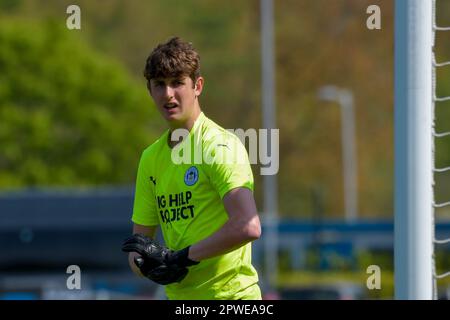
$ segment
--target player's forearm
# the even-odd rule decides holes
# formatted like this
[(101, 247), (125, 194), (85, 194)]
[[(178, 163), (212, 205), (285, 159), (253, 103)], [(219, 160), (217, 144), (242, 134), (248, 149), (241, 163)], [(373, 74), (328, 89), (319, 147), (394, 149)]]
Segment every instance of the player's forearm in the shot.
[(241, 222), (243, 221), (232, 221), (228, 220), (219, 230), (207, 238), (191, 246), (189, 252), (189, 258), (195, 261), (199, 261), (230, 252), (249, 242), (253, 241), (259, 238), (261, 234), (261, 229), (259, 219), (256, 215), (249, 221)]

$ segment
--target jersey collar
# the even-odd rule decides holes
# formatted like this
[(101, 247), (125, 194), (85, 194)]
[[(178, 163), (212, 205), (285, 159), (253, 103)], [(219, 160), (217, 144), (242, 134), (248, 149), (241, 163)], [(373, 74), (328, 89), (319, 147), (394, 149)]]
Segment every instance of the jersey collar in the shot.
[[(189, 133), (188, 137), (181, 142), (182, 143), (184, 143), (185, 140), (190, 139), (193, 133), (197, 131), (197, 130), (205, 120), (206, 118), (205, 114), (201, 111), (194, 123)], [(169, 145), (170, 131), (170, 129), (169, 128), (166, 132), (166, 136), (165, 138), (167, 147), (170, 149), (171, 149)]]

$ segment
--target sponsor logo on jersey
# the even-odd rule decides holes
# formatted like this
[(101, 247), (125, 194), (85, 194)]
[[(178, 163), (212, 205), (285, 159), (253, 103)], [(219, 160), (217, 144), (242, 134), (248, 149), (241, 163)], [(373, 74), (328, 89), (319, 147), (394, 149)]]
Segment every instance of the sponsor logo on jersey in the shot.
[(156, 196), (157, 205), (160, 213), (161, 221), (163, 223), (168, 227), (172, 227), (172, 222), (190, 219), (194, 218), (195, 214), (195, 206), (191, 203), (192, 195), (191, 191), (184, 192), (178, 193), (159, 195)]

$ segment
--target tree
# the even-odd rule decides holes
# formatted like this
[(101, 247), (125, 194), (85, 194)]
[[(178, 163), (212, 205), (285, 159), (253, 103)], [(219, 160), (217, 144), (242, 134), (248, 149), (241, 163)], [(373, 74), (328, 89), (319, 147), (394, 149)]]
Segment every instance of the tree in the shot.
[(0, 28), (0, 188), (29, 186), (123, 184), (133, 184), (137, 165), (142, 150), (153, 141), (163, 128), (145, 88), (145, 83), (136, 83), (118, 62), (97, 53), (86, 45), (75, 33), (52, 21), (32, 23), (20, 21), (2, 20)]

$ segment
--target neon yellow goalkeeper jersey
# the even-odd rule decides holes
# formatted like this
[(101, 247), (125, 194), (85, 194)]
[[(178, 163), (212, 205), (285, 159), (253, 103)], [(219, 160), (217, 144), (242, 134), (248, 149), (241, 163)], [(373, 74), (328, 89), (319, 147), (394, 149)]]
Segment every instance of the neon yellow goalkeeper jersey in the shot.
[[(253, 177), (246, 150), (240, 140), (233, 134), (225, 130), (201, 113), (184, 140), (172, 149), (168, 145), (169, 129), (155, 142), (143, 151), (138, 170), (132, 221), (137, 224), (148, 226), (160, 225), (166, 246), (173, 250), (180, 250), (209, 236), (219, 229), (228, 219), (222, 200), (225, 194), (232, 189), (243, 186), (253, 191)], [(203, 260), (197, 265), (189, 267), (189, 273), (181, 282), (165, 286), (167, 297), (172, 299), (261, 299), (257, 273), (251, 262), (251, 242), (227, 254)]]

